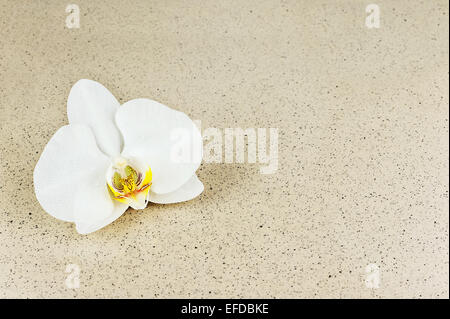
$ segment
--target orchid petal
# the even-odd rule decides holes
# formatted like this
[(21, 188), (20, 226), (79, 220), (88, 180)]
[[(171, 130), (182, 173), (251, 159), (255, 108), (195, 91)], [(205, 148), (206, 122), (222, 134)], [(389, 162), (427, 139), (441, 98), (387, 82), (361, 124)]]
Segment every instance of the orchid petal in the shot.
[(156, 194), (150, 190), (148, 198), (150, 202), (161, 204), (168, 204), (177, 203), (190, 200), (196, 197), (202, 193), (204, 189), (204, 187), (202, 183), (195, 174), (189, 179), (189, 180), (178, 189), (170, 193), (164, 194)]
[(202, 138), (198, 129), (190, 118), (184, 113), (177, 111), (157, 102), (147, 99), (136, 99), (125, 103), (118, 110), (116, 116), (116, 122), (124, 138), (124, 147), (121, 156), (128, 157), (135, 157), (149, 165), (153, 173), (151, 192), (158, 194), (163, 194), (175, 191), (188, 181), (200, 165), (202, 154)]
[(118, 218), (127, 210), (128, 206), (127, 204), (119, 203), (114, 203), (114, 208), (112, 212), (109, 216), (102, 220), (92, 223), (88, 222), (78, 221), (76, 223), (76, 229), (78, 233), (83, 234), (88, 234), (96, 231), (115, 221)]
[(116, 98), (101, 84), (92, 80), (82, 79), (75, 83), (70, 92), (67, 103), (67, 113), (70, 124), (83, 124), (89, 126), (94, 133), (97, 144), (101, 151), (110, 156), (116, 156), (120, 154), (122, 143), (121, 135), (116, 126), (114, 117), (116, 112), (120, 105)]
[(99, 226), (105, 226), (104, 220), (110, 222), (122, 214), (126, 208), (113, 202), (107, 190), (105, 173), (110, 163), (109, 158), (98, 149), (94, 135), (88, 126), (74, 124), (61, 127), (54, 135), (44, 149), (34, 171), (34, 182), (36, 197), (45, 211), (57, 219), (83, 224), (85, 229)]

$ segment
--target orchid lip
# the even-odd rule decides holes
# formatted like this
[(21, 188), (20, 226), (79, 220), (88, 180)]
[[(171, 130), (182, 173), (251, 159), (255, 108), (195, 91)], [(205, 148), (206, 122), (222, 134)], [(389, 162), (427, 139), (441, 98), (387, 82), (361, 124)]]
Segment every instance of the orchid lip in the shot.
[(106, 177), (106, 182), (111, 198), (120, 202), (125, 203), (136, 209), (142, 209), (146, 207), (147, 203), (147, 196), (152, 184), (152, 172), (150, 168), (143, 165), (138, 161), (134, 159), (127, 159), (122, 157), (118, 157), (113, 160), (111, 165), (108, 170)]

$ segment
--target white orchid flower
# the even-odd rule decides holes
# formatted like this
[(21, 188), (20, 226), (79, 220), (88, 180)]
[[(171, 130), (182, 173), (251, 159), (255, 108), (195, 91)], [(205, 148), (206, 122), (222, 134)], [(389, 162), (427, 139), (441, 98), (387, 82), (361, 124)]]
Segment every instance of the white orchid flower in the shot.
[(45, 211), (57, 219), (75, 223), (77, 231), (81, 234), (91, 233), (111, 223), (123, 214), (129, 206), (135, 209), (145, 209), (148, 201), (156, 203), (166, 204), (180, 202), (192, 199), (201, 194), (204, 188), (195, 173), (199, 166), (202, 158), (202, 137), (197, 127), (187, 115), (154, 101), (147, 99), (135, 99), (120, 105), (116, 98), (100, 83), (84, 79), (77, 82), (72, 88), (68, 97), (67, 108), (69, 124), (60, 128), (50, 140), (44, 149), (34, 171), (34, 186), (37, 199)]

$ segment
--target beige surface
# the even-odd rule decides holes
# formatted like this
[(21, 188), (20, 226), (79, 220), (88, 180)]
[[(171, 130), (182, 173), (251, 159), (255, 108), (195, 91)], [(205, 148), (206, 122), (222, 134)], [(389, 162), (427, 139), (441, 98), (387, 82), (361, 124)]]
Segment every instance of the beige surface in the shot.
[[(449, 278), (448, 205), (448, 1), (377, 1), (381, 9), (381, 29), (367, 29), (364, 24), (367, 1), (131, 1), (75, 1), (81, 8), (81, 29), (65, 28), (67, 1), (0, 1), (0, 147), (0, 297), (433, 297), (448, 297)], [(89, 236), (78, 235), (72, 224), (61, 222), (46, 214), (36, 201), (31, 175), (42, 149), (55, 131), (67, 122), (66, 101), (71, 86), (80, 78), (90, 78), (105, 84), (122, 103), (137, 96), (155, 99), (202, 121), (203, 127), (277, 127), (279, 131), (279, 170), (273, 175), (259, 175), (258, 164), (203, 164), (198, 172), (206, 191), (196, 200), (176, 205), (151, 205), (143, 211), (128, 210), (118, 221)], [(64, 285), (66, 264), (78, 264), (81, 268), (81, 288), (72, 291)], [(365, 288), (365, 266), (375, 262), (381, 269), (381, 286), (376, 290)]]

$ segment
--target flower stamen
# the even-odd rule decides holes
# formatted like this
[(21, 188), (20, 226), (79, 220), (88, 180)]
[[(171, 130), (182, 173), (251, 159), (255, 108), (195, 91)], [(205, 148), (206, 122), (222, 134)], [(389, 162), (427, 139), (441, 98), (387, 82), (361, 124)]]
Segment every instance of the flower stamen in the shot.
[(151, 185), (152, 177), (152, 172), (150, 168), (143, 172), (136, 167), (129, 165), (127, 160), (120, 158), (114, 162), (110, 170), (109, 178), (107, 178), (107, 183), (110, 194), (113, 199), (123, 203), (126, 203), (132, 207), (138, 209), (145, 208), (147, 201), (147, 196)]

